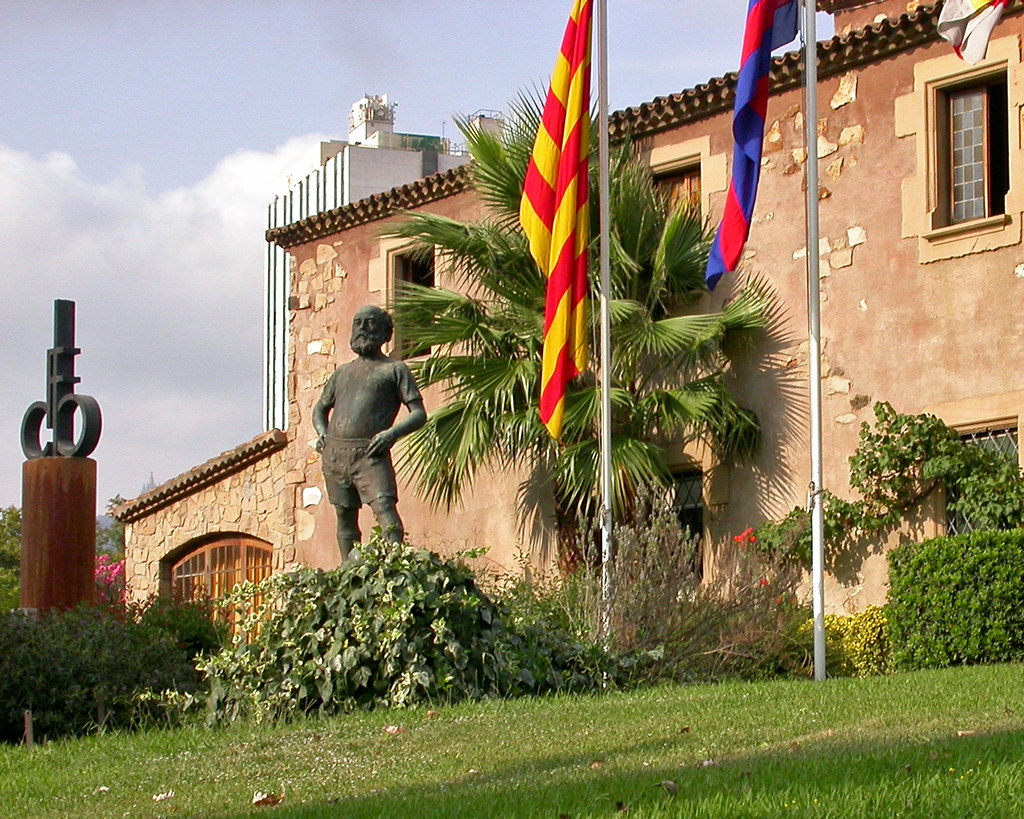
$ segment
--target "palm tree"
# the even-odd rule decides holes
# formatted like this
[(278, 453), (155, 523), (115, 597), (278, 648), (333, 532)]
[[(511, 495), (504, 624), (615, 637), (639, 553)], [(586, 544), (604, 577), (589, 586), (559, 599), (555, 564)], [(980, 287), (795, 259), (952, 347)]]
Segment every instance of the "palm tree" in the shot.
[[(575, 521), (596, 509), (599, 468), (598, 436), (599, 386), (591, 373), (575, 379), (567, 393), (562, 442), (553, 442), (538, 418), (538, 400), (546, 281), (531, 256), (517, 217), (523, 181), (539, 119), (540, 104), (525, 97), (518, 102), (500, 137), (463, 122), (461, 126), (472, 156), (471, 179), (489, 214), (481, 222), (461, 222), (434, 214), (412, 213), (390, 232), (414, 240), (423, 253), (438, 253), (458, 290), (403, 285), (392, 306), (404, 339), (416, 348), (431, 348), (429, 356), (412, 364), (421, 385), (442, 385), (448, 402), (432, 413), (426, 426), (410, 438), (403, 457), (420, 490), (435, 506), (452, 507), (482, 465), (527, 466), (533, 482), (546, 482), (555, 500), (561, 533), (559, 548), (572, 550)], [(719, 313), (698, 312), (696, 305), (706, 290), (703, 277), (711, 236), (696, 210), (672, 207), (627, 144), (615, 149), (610, 168), (610, 271), (611, 281), (613, 510), (617, 516), (629, 512), (640, 486), (671, 486), (666, 446), (699, 437), (712, 444), (721, 458), (748, 455), (758, 446), (759, 427), (753, 414), (739, 406), (724, 386), (730, 363), (726, 342), (766, 326), (770, 300), (763, 286), (750, 285), (738, 292)], [(597, 270), (597, 241), (591, 243), (592, 270)], [(596, 168), (591, 175), (591, 202), (596, 201)], [(598, 209), (592, 206), (594, 237)]]

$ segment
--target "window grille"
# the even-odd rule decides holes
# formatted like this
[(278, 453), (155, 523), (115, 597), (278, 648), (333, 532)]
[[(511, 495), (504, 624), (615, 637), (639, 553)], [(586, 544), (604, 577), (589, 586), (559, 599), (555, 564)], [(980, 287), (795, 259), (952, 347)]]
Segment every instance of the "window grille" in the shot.
[[(239, 583), (246, 581), (258, 583), (270, 576), (272, 569), (272, 547), (253, 538), (243, 537), (226, 537), (210, 541), (199, 546), (175, 563), (171, 573), (173, 594), (179, 599), (196, 601), (221, 599)], [(219, 611), (218, 615), (234, 626), (234, 611)]]
[[(960, 439), (968, 445), (981, 447), (1009, 460), (1014, 464), (1019, 464), (1019, 433), (1017, 427), (1007, 427), (963, 434)], [(951, 535), (964, 534), (976, 531), (977, 528), (971, 520), (963, 514), (947, 511), (947, 534)], [(953, 490), (949, 490), (947, 497), (947, 508), (958, 498)]]
[(702, 471), (679, 473), (674, 476), (673, 510), (684, 534), (688, 535), (696, 545), (692, 561), (691, 568), (698, 579), (703, 577), (703, 557), (701, 548), (704, 527), (703, 482)]

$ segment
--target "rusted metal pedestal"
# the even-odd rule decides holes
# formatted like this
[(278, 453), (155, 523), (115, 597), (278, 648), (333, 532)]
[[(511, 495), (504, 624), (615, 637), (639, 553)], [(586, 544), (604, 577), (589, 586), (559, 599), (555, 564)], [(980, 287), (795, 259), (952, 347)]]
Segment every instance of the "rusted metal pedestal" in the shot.
[(95, 601), (96, 462), (90, 458), (68, 457), (40, 457), (23, 462), (23, 476), (20, 604), (22, 608), (42, 610), (71, 608), (80, 603)]

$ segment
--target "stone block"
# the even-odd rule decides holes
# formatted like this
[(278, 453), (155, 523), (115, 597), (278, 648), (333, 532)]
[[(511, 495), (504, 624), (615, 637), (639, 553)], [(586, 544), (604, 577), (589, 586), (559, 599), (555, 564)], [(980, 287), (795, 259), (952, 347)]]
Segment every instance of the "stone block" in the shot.
[(838, 144), (827, 139), (823, 134), (819, 134), (817, 138), (817, 157), (820, 159), (829, 156), (838, 150)]
[(311, 539), (315, 531), (315, 519), (313, 514), (303, 509), (299, 509), (295, 511), (296, 531), (296, 540), (301, 541), (307, 541)]
[(856, 100), (857, 88), (857, 74), (850, 72), (841, 77), (838, 89), (833, 96), (830, 102), (830, 107), (834, 110), (846, 105)]
[(839, 145), (846, 146), (855, 143), (862, 143), (864, 138), (864, 126), (856, 124), (842, 129), (839, 139)]
[(827, 380), (827, 390), (828, 394), (849, 394), (851, 383), (849, 379), (836, 376), (830, 376)]
[(844, 247), (833, 251), (830, 256), (830, 265), (836, 269), (848, 267), (852, 265), (853, 257), (853, 248), (848, 247)]
[(323, 265), (336, 259), (338, 254), (334, 247), (328, 244), (322, 243), (317, 245), (316, 252), (316, 265)]

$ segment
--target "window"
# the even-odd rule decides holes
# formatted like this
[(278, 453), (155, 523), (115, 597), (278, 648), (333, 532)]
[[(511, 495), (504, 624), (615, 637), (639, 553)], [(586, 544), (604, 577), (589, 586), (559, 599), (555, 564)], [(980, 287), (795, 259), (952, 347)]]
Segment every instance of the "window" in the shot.
[(919, 263), (925, 264), (1018, 245), (1021, 241), (1021, 219), (1024, 208), (1024, 153), (1018, 149), (1022, 129), (1015, 114), (1024, 104), (1024, 65), (1019, 34), (991, 39), (985, 60), (970, 67), (948, 49), (934, 48), (935, 57), (915, 63), (913, 91), (894, 99), (894, 134), (914, 149), (914, 171), (897, 182), (901, 195), (901, 236), (916, 239)]
[[(961, 440), (970, 445), (984, 448), (997, 455), (1010, 461), (1015, 465), (1019, 463), (1019, 435), (1017, 426), (1013, 426), (972, 432), (961, 435)], [(975, 531), (977, 527), (970, 519), (958, 513), (949, 512), (947, 516), (947, 534), (952, 535), (969, 533)], [(947, 504), (951, 503), (957, 499), (951, 492), (947, 498)]]
[(709, 207), (709, 195), (726, 191), (728, 185), (727, 156), (725, 152), (712, 154), (710, 137), (708, 135), (673, 143), (655, 145), (640, 153), (640, 158), (647, 163), (656, 185), (667, 194), (672, 204), (683, 203), (696, 209), (696, 213), (706, 215)]
[(691, 537), (696, 547), (691, 558), (691, 567), (696, 578), (701, 579), (703, 575), (703, 556), (701, 547), (704, 529), (703, 474), (699, 469), (679, 473), (674, 476), (674, 485), (673, 508), (682, 530)]
[(1007, 108), (1007, 88), (1005, 74), (1001, 74), (980, 84), (940, 91), (940, 105), (938, 109), (942, 142), (938, 145), (942, 164), (939, 169), (938, 187), (942, 213), (948, 224), (956, 224), (1006, 213), (1005, 201), (1009, 186), (1009, 142)]
[[(392, 273), (395, 284), (403, 282), (431, 288), (435, 286), (435, 270), (434, 259), (432, 254), (425, 257), (419, 254), (407, 253), (394, 253), (392, 257), (393, 269)], [(416, 345), (401, 337), (401, 327), (396, 327), (392, 350), (392, 356), (404, 359), (430, 354), (430, 346)]]
[(699, 214), (701, 207), (701, 176), (699, 164), (667, 174), (656, 177), (656, 186), (667, 194), (670, 204), (674, 208), (682, 205), (690, 209), (695, 209)]
[[(268, 544), (250, 537), (238, 535), (222, 537), (203, 543), (185, 555), (174, 564), (171, 571), (172, 591), (175, 597), (186, 600), (216, 600), (222, 598), (238, 583), (246, 581), (258, 583), (270, 576), (272, 568), (272, 547)], [(233, 620), (232, 612), (227, 612), (227, 619), (229, 623)]]

